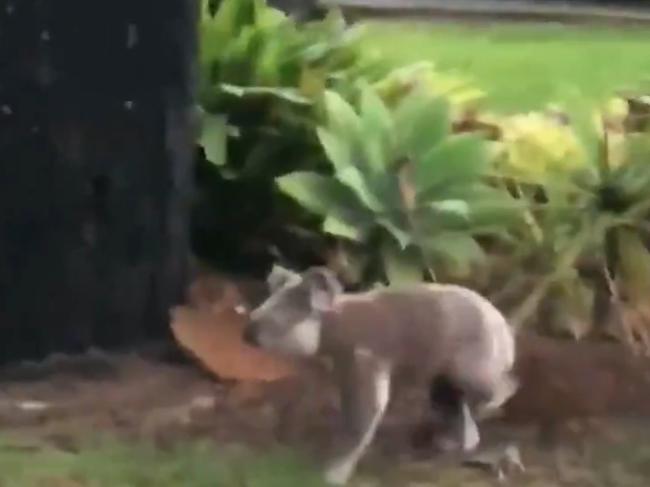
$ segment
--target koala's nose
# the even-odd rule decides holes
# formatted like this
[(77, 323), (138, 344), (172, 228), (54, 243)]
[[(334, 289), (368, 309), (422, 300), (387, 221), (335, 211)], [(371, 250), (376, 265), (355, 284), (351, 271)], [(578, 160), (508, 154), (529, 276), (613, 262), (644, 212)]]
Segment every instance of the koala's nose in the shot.
[(257, 346), (256, 334), (253, 326), (249, 326), (244, 329), (243, 336), (243, 341), (248, 344), (253, 346)]

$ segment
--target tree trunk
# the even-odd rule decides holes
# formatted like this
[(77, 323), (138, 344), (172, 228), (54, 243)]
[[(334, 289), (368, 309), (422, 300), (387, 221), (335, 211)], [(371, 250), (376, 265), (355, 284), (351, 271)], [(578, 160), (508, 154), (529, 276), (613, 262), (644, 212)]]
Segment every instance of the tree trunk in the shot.
[(113, 0), (106, 2), (82, 0), (0, 0), (0, 334), (0, 361), (21, 358), (37, 358), (54, 351), (75, 353), (91, 346), (120, 347), (166, 333), (169, 307), (178, 300), (186, 283), (194, 110), (197, 13), (196, 0)]

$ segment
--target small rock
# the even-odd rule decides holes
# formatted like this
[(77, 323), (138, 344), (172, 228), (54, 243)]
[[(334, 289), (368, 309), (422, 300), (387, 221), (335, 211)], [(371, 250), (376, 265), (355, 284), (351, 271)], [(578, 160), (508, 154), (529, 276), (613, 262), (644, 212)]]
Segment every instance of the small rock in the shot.
[(198, 396), (191, 400), (190, 407), (193, 409), (203, 410), (207, 410), (214, 409), (216, 405), (216, 400), (214, 396)]
[(30, 412), (41, 412), (49, 409), (52, 407), (49, 403), (38, 401), (19, 401), (14, 405), (19, 409), (23, 411)]

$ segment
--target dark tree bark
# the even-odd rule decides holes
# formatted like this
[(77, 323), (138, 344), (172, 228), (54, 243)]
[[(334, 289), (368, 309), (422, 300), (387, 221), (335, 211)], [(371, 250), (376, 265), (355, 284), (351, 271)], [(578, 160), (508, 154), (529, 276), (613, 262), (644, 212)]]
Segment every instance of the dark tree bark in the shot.
[(194, 118), (197, 0), (112, 0), (108, 2), (81, 0), (0, 0), (0, 360), (41, 357), (52, 351), (75, 352), (91, 346), (120, 347), (166, 333), (169, 307), (180, 298), (187, 276), (189, 209)]

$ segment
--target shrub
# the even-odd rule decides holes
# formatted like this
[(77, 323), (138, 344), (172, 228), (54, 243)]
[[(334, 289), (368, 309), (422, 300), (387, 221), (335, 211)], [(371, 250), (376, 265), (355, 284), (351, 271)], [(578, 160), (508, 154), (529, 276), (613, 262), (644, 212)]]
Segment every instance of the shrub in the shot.
[(223, 0), (213, 17), (205, 2), (201, 23), (202, 41), (200, 98), (203, 111), (203, 130), (201, 141), (208, 157), (226, 177), (269, 177), (317, 162), (321, 154), (313, 131), (317, 114), (313, 110), (314, 101), (327, 89), (345, 90), (349, 81), (378, 69), (376, 59), (358, 44), (360, 30), (347, 28), (339, 12), (333, 11), (322, 21), (298, 23), (260, 0)]
[[(624, 298), (630, 306), (640, 306), (650, 291), (650, 255), (646, 246), (650, 213), (650, 137), (646, 134), (617, 134), (606, 128), (603, 116), (591, 117), (592, 110), (572, 111), (571, 118), (573, 135), (564, 140), (577, 140), (580, 145), (576, 148), (573, 142), (564, 146), (573, 148), (569, 163), (547, 171), (539, 171), (539, 165), (521, 165), (519, 169), (530, 169), (521, 180), (515, 182), (520, 196), (529, 201), (534, 210), (528, 215), (532, 217), (528, 238), (521, 239), (520, 255), (524, 260), (537, 262), (537, 276), (530, 292), (515, 314), (515, 322), (524, 322), (536, 312), (545, 299), (552, 298), (571, 326), (574, 336), (587, 333), (595, 305), (593, 289), (580, 273), (580, 263), (589, 260), (609, 287), (609, 294), (619, 301)], [(616, 145), (611, 145), (612, 136), (616, 136)]]
[(483, 258), (483, 252), (475, 237), (481, 235), (504, 236), (515, 214), (514, 200), (506, 193), (488, 185), (485, 178), (489, 164), (486, 148), (481, 138), (471, 134), (452, 135), (448, 102), (421, 90), (408, 93), (391, 111), (371, 86), (364, 85), (357, 108), (334, 92), (325, 93), (324, 104), (328, 120), (318, 128), (318, 134), (333, 170), (332, 176), (309, 171), (299, 171), (277, 178), (279, 188), (310, 210), (323, 218), (322, 229), (325, 233), (365, 245), (366, 249), (378, 249), (381, 272), (380, 276), (393, 283), (421, 279), (424, 268), (433, 280), (440, 269), (452, 275), (468, 275), (471, 264)]
[(361, 79), (372, 86), (391, 106), (416, 88), (448, 97), (454, 110), (461, 110), (480, 100), (481, 93), (464, 80), (437, 73), (430, 63), (393, 68), (361, 43), (362, 29), (347, 27), (340, 14), (334, 10), (322, 21), (298, 23), (259, 0), (224, 0), (213, 13), (208, 2), (204, 0), (201, 21), (201, 84), (202, 132), (199, 141), (206, 159), (199, 161), (200, 200), (196, 204), (194, 232), (195, 247), (203, 257), (213, 254), (225, 254), (220, 261), (237, 259), (236, 254), (253, 239), (258, 247), (278, 246), (278, 232), (283, 232), (292, 242), (305, 239), (285, 229), (298, 228), (304, 236), (305, 230), (323, 246), (323, 238), (316, 230), (313, 218), (292, 202), (274, 191), (273, 178), (299, 170), (327, 173), (331, 171), (316, 131), (326, 115), (321, 101), (325, 93), (333, 93), (355, 104), (359, 95), (358, 84)]
[(259, 0), (223, 0), (214, 13), (207, 0), (202, 3), (200, 92), (202, 131), (199, 141), (203, 154), (199, 154), (197, 177), (199, 192), (194, 208), (193, 238), (195, 251), (202, 257), (223, 266), (241, 265), (258, 267), (270, 258), (269, 249), (285, 226), (297, 223), (302, 229), (311, 225), (296, 205), (287, 205), (274, 191), (273, 178), (299, 168), (314, 168), (324, 165), (325, 159), (315, 133), (317, 114), (313, 103), (327, 87), (345, 92), (348, 80), (377, 69), (374, 57), (358, 45), (358, 29), (348, 29), (338, 13), (334, 11), (322, 21), (299, 24)]

